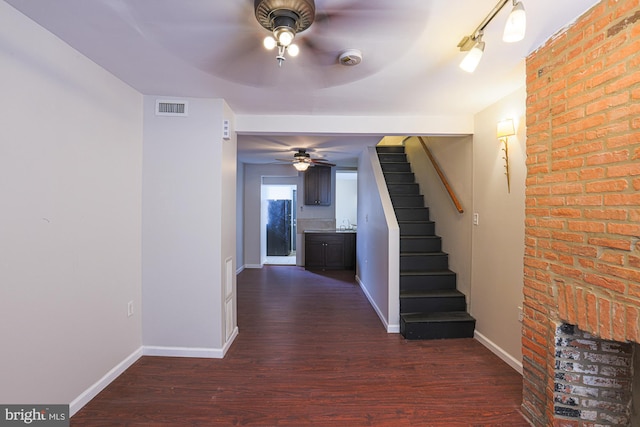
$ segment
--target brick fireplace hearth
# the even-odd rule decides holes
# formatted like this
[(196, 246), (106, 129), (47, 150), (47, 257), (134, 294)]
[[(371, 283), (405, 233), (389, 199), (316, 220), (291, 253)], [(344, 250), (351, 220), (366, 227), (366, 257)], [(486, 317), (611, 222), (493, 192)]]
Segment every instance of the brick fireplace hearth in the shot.
[[(640, 340), (640, 0), (603, 0), (527, 58), (527, 160), (523, 343), (523, 410), (535, 426), (575, 426), (620, 425), (626, 405), (610, 405), (612, 393), (631, 383), (631, 368), (626, 371), (633, 343)], [(610, 376), (586, 375), (587, 384), (568, 384), (566, 378), (585, 380), (584, 372), (557, 371), (556, 367), (576, 367), (569, 356), (583, 350), (580, 357), (613, 357), (614, 363), (610, 368), (599, 362), (597, 368)], [(562, 346), (564, 342), (590, 346), (592, 350)], [(604, 409), (598, 412), (592, 407), (575, 407), (574, 402), (586, 403)], [(565, 393), (578, 386), (585, 396)], [(602, 385), (613, 384), (600, 401)], [(573, 339), (558, 337), (567, 331), (577, 334)]]

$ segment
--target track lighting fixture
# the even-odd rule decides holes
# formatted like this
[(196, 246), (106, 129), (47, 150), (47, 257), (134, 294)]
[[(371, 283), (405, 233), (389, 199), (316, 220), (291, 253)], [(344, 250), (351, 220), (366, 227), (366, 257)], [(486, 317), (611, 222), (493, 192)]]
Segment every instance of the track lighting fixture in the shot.
[(459, 42), (458, 47), (461, 51), (468, 53), (460, 64), (460, 68), (471, 73), (475, 70), (484, 52), (485, 44), (482, 40), (482, 36), (485, 28), (508, 2), (512, 1), (513, 7), (507, 21), (503, 35), (503, 41), (508, 42), (515, 42), (523, 39), (526, 31), (526, 17), (522, 1), (518, 0), (500, 0), (493, 9), (470, 35), (465, 37)]
[(523, 40), (526, 30), (526, 15), (523, 3), (521, 1), (513, 0), (514, 5), (505, 25), (503, 36), (503, 41), (508, 43), (517, 42)]
[(482, 37), (482, 33), (476, 38), (477, 42), (473, 46), (468, 52), (460, 64), (460, 68), (467, 72), (472, 73), (474, 72), (480, 61), (484, 52), (485, 44), (481, 39)]

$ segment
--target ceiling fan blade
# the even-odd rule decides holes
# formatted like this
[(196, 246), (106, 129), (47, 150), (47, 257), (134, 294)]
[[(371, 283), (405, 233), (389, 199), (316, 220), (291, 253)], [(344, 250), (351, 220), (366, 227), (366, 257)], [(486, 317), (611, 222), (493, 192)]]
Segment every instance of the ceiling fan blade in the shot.
[[(215, 2), (201, 2), (191, 1), (188, 7), (176, 7), (176, 0), (138, 0), (134, 2), (126, 2), (126, 7), (118, 3), (111, 7), (147, 38), (161, 46), (171, 53), (204, 72), (228, 81), (256, 87), (261, 87), (278, 83), (276, 72), (278, 70), (275, 52), (264, 49), (262, 42), (268, 32), (262, 28), (255, 18), (253, 8), (253, 0), (231, 2), (229, 14), (221, 15)], [(261, 55), (266, 67), (256, 67), (255, 62)]]
[[(405, 32), (409, 26), (419, 25), (423, 26), (427, 16), (426, 12), (430, 9), (429, 2), (417, 2), (413, 0), (396, 0), (392, 2), (385, 0), (353, 0), (345, 4), (334, 6), (329, 5), (317, 11), (315, 21), (322, 29), (341, 32), (358, 33), (365, 31), (369, 37), (385, 38), (399, 30)], [(407, 14), (405, 10), (412, 10), (412, 14)]]
[(335, 166), (336, 166), (335, 164), (325, 161), (318, 159), (311, 159), (311, 163), (318, 165)]

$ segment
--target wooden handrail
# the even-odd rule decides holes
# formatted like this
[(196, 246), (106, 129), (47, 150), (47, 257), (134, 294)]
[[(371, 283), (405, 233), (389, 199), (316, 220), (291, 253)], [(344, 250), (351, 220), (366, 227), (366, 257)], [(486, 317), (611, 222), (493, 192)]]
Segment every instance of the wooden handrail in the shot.
[(463, 213), (464, 211), (453, 190), (449, 184), (447, 180), (439, 166), (436, 160), (427, 146), (422, 136), (417, 136), (424, 150), (431, 161), (432, 164), (437, 173), (446, 189), (451, 199), (459, 213)]

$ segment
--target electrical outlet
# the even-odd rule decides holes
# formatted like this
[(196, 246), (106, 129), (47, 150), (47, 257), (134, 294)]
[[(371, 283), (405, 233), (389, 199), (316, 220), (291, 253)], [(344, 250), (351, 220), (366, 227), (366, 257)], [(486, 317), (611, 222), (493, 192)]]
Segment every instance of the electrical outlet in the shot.
[(473, 225), (479, 225), (479, 213), (473, 213)]
[(523, 321), (523, 310), (521, 306), (518, 306), (518, 321), (521, 322)]
[(130, 317), (134, 314), (134, 308), (133, 301), (129, 301), (127, 305), (127, 316)]

